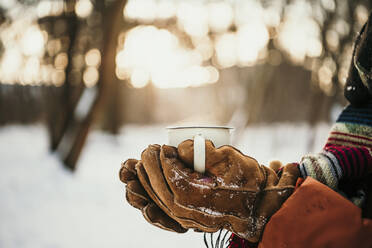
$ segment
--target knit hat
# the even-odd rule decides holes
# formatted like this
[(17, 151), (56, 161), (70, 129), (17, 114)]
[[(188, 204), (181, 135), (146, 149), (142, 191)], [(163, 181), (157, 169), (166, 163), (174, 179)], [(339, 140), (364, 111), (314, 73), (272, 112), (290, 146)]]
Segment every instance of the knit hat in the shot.
[(372, 13), (371, 13), (368, 20), (364, 25), (361, 30), (355, 42), (355, 44), (349, 73), (344, 90), (344, 94), (351, 104), (356, 105), (360, 105), (364, 103), (372, 98)]

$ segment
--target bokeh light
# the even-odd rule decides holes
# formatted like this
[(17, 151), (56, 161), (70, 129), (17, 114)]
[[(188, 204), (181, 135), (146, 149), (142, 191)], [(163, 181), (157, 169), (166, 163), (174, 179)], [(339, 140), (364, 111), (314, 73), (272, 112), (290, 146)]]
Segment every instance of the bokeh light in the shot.
[(231, 5), (227, 2), (224, 2), (220, 1), (218, 2), (212, 2), (208, 4), (208, 20), (211, 31), (220, 32), (226, 31), (230, 27), (233, 22), (233, 10)]
[(83, 74), (83, 78), (84, 84), (88, 87), (92, 87), (98, 82), (99, 76), (98, 70), (94, 67), (90, 67), (92, 66), (86, 68)]
[(129, 19), (135, 19), (139, 20), (143, 22), (151, 22), (157, 17), (156, 14), (156, 9), (157, 5), (155, 1), (153, 0), (137, 0), (135, 1), (128, 1), (128, 2), (125, 9), (124, 10), (124, 16)]
[(55, 68), (58, 69), (64, 69), (68, 64), (68, 58), (66, 53), (60, 53), (55, 57), (54, 64)]
[[(288, 52), (292, 60), (296, 62), (303, 62), (306, 56), (313, 57), (317, 57), (321, 55), (322, 51), (322, 45), (320, 41), (320, 29), (318, 25), (311, 16), (311, 8), (310, 3), (301, 1), (297, 1), (290, 5), (286, 9), (285, 18), (285, 22), (281, 25), (278, 40), (280, 46)], [(299, 28), (299, 23), (301, 23), (301, 28)]]
[(190, 2), (189, 1), (185, 1), (179, 3), (177, 10), (177, 18), (179, 26), (182, 29), (191, 36), (203, 36), (207, 35), (209, 31), (208, 20), (208, 11), (206, 6), (203, 2), (199, 1), (198, 2), (194, 1)]
[(4, 49), (3, 54), (0, 60), (0, 68), (1, 82), (9, 84), (19, 83), (23, 85), (29, 84), (34, 85), (40, 84), (41, 78), (39, 74), (40, 73), (41, 59), (44, 55), (45, 51), (45, 46), (48, 36), (46, 32), (42, 31), (36, 23), (28, 21), (25, 19), (20, 19), (12, 22), (10, 25), (4, 27), (0, 33), (0, 38)]
[(236, 37), (236, 33), (225, 33), (219, 36), (216, 40), (215, 48), (216, 50), (216, 54), (217, 60), (219, 65), (225, 68), (230, 67), (236, 64), (237, 60), (237, 56), (238, 54), (236, 48), (237, 41)]
[(93, 9), (93, 6), (90, 0), (80, 0), (76, 2), (75, 8), (76, 14), (81, 18), (85, 18), (89, 16), (91, 13)]
[(43, 1), (39, 1), (36, 8), (37, 15), (40, 19), (41, 18), (48, 16), (57, 16), (63, 13), (64, 8), (64, 4), (63, 0), (52, 0), (54, 1), (46, 0), (41, 0)]
[(85, 61), (88, 66), (92, 66), (97, 67), (100, 65), (101, 59), (101, 55), (99, 50), (94, 48), (88, 51), (85, 56)]
[(56, 69), (58, 70), (53, 70), (51, 79), (54, 86), (58, 87), (63, 85), (65, 80), (65, 72), (62, 70), (60, 70)]
[(129, 31), (122, 48), (116, 56), (116, 64), (117, 66), (116, 73), (119, 79), (125, 79), (129, 78), (134, 87), (143, 87), (150, 81), (156, 86), (160, 88), (186, 87), (191, 86), (198, 86), (210, 82), (216, 82), (216, 73), (202, 65), (203, 60), (203, 56), (196, 50), (187, 49), (181, 46), (177, 37), (166, 29), (159, 29), (153, 26), (139, 26)]
[(260, 50), (264, 48), (267, 44), (269, 39), (269, 35), (265, 25), (261, 22), (252, 23), (244, 25), (239, 28), (237, 34), (237, 38), (238, 60), (240, 65), (248, 65), (253, 64), (257, 60)]
[[(43, 55), (45, 42), (48, 38), (44, 38), (43, 34), (40, 29), (36, 26), (30, 26), (26, 31), (22, 37), (21, 39), (21, 43), (22, 49), (24, 54), (28, 56), (35, 55), (37, 55), (41, 57)], [(45, 32), (45, 36), (47, 36)]]
[[(367, 20), (369, 11), (364, 5), (358, 4), (351, 16), (356, 20), (353, 25), (345, 15), (346, 9), (332, 0), (304, 1), (293, 1), (287, 4), (283, 1), (259, 1), (223, 0), (215, 1), (128, 0), (122, 13), (124, 20), (129, 22), (132, 28), (121, 30), (115, 59), (116, 65), (115, 71), (118, 79), (127, 80), (135, 87), (141, 88), (151, 83), (160, 88), (200, 86), (219, 81), (220, 71), (231, 67), (243, 67), (266, 63), (273, 66), (278, 66), (287, 60), (301, 65), (311, 71), (320, 88), (328, 94), (333, 94), (332, 84), (335, 79), (344, 84), (349, 64), (342, 62), (350, 60), (351, 46), (344, 41)], [(60, 86), (66, 78), (76, 82), (81, 82), (90, 87), (98, 82), (102, 56), (100, 45), (85, 46), (90, 38), (83, 31), (77, 41), (79, 49), (70, 56), (67, 51), (70, 41), (70, 23), (60, 17), (65, 10), (74, 13), (90, 27), (93, 20), (102, 18), (92, 0), (78, 0), (70, 5), (62, 0), (49, 1), (41, 0), (27, 6), (14, 0), (0, 0), (0, 4), (10, 21), (1, 25), (0, 37), (3, 51), (0, 60), (1, 82), (36, 85), (45, 84)], [(322, 31), (328, 12), (338, 13), (327, 29)], [(340, 57), (331, 63), (324, 61), (329, 52), (336, 54), (340, 51)], [(37, 21), (50, 16), (58, 17), (54, 21), (45, 26)], [(72, 71), (65, 76), (70, 62)]]

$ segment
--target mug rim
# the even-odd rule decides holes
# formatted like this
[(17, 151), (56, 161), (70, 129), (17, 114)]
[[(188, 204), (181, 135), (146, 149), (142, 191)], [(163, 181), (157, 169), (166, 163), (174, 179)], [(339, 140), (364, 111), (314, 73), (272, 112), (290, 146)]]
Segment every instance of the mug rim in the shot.
[(235, 128), (228, 126), (207, 126), (199, 125), (197, 126), (169, 126), (165, 128), (169, 130), (180, 129), (188, 129), (195, 128), (216, 129), (226, 129), (231, 130)]

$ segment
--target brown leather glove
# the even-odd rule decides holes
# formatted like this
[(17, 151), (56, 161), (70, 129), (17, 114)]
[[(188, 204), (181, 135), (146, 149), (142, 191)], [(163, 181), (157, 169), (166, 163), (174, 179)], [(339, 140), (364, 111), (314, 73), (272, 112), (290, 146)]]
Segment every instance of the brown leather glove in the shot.
[[(299, 172), (297, 165), (289, 164), (284, 167), (280, 180), (274, 171), (264, 166), (259, 165), (256, 160), (243, 154), (232, 146), (223, 146), (216, 149), (210, 141), (206, 141), (206, 171), (204, 175), (193, 171), (193, 140), (187, 140), (180, 144), (177, 148), (169, 146), (150, 145), (142, 154), (141, 161), (129, 160), (125, 162), (120, 172), (120, 179), (127, 184), (127, 199), (132, 205), (141, 209), (145, 217), (149, 222), (168, 230), (171, 229), (178, 232), (182, 232), (189, 228), (209, 232), (214, 232), (220, 229), (224, 228), (251, 242), (257, 242), (261, 236), (264, 226), (272, 214), (276, 212), (293, 191)], [(157, 217), (150, 215), (150, 213), (154, 215), (160, 213)], [(131, 171), (131, 176), (128, 176), (128, 171)], [(152, 212), (148, 209), (157, 209)]]
[(151, 199), (148, 195), (139, 181), (138, 176), (137, 178), (136, 164), (142, 162), (135, 159), (129, 159), (123, 163), (119, 173), (120, 180), (126, 184), (126, 198), (128, 202), (134, 207), (141, 210), (142, 214), (148, 222), (156, 226), (166, 230), (173, 231), (180, 233), (184, 233), (188, 230), (184, 228), (177, 222), (164, 213)]

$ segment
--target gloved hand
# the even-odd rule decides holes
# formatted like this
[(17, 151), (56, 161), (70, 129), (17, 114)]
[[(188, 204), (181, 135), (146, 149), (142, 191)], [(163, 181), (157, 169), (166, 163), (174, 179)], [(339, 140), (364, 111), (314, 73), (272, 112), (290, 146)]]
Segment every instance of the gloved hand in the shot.
[(126, 198), (128, 202), (134, 207), (141, 210), (142, 214), (148, 222), (163, 229), (180, 233), (184, 233), (188, 230), (184, 228), (177, 222), (164, 213), (154, 202), (148, 195), (139, 181), (137, 174), (136, 168), (136, 164), (142, 162), (135, 159), (129, 159), (123, 163), (119, 173), (120, 180), (126, 184)]
[(146, 219), (151, 223), (164, 229), (179, 232), (183, 232), (190, 228), (206, 232), (214, 232), (224, 228), (251, 242), (258, 242), (265, 225), (271, 216), (279, 209), (282, 204), (292, 193), (300, 171), (295, 164), (288, 164), (284, 168), (280, 179), (272, 169), (258, 164), (256, 160), (243, 154), (232, 146), (223, 146), (216, 149), (211, 141), (206, 141), (206, 172), (203, 174), (193, 171), (193, 140), (186, 140), (176, 148), (169, 146), (150, 145), (141, 155), (141, 161), (127, 160), (123, 165), (120, 171), (120, 179), (127, 184), (127, 200), (133, 206), (141, 209)]

